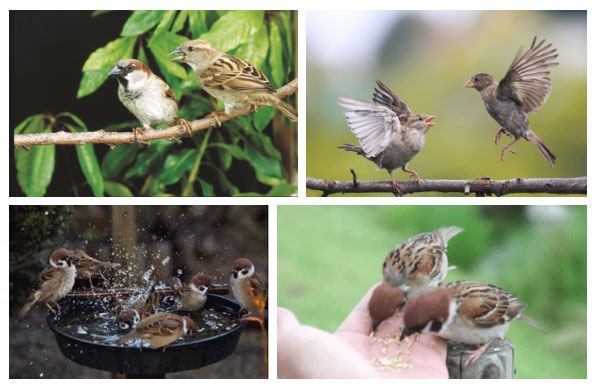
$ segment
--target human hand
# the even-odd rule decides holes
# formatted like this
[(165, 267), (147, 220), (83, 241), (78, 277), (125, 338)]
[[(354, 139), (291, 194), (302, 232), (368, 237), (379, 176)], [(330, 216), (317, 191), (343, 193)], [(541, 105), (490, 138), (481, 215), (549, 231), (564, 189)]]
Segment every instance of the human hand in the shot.
[(374, 337), (370, 336), (372, 325), (372, 320), (368, 311), (368, 302), (376, 284), (367, 293), (339, 327), (333, 335), (317, 328), (301, 325), (295, 315), (285, 308), (278, 308), (278, 375), (283, 378), (449, 378), (445, 362), (447, 349), (446, 341), (430, 334), (423, 334), (415, 341), (413, 336), (399, 343), (399, 333), (403, 327), (403, 315), (400, 311), (379, 325)]

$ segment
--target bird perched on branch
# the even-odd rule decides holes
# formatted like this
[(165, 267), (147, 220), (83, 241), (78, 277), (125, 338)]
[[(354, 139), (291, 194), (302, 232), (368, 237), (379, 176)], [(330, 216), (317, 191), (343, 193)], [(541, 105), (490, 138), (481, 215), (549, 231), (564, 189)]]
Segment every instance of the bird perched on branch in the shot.
[(104, 262), (91, 257), (85, 252), (81, 250), (75, 250), (71, 255), (72, 261), (76, 268), (78, 277), (84, 277), (89, 279), (90, 287), (92, 290), (94, 287), (92, 281), (92, 276), (97, 275), (101, 276), (104, 282), (104, 287), (109, 288), (109, 283), (102, 271), (109, 268), (115, 268), (120, 267), (119, 263)]
[(342, 97), (338, 98), (338, 104), (346, 109), (344, 115), (349, 126), (360, 142), (361, 146), (345, 144), (337, 148), (357, 153), (374, 162), (379, 169), (386, 169), (390, 175), (394, 193), (400, 194), (400, 188), (392, 174), (394, 170), (401, 168), (420, 184), (420, 176), (415, 172), (407, 169), (408, 162), (424, 147), (426, 133), (430, 127), (436, 125), (432, 121), (436, 116), (421, 114), (413, 114), (405, 103), (383, 83), (377, 80), (378, 90), (376, 87), (373, 96), (373, 103), (355, 99)]
[(197, 83), (210, 95), (224, 103), (226, 112), (213, 112), (210, 116), (214, 118), (220, 127), (221, 125), (218, 115), (230, 113), (247, 105), (252, 105), (254, 110), (259, 105), (268, 105), (273, 106), (279, 110), (291, 121), (297, 121), (297, 112), (295, 108), (276, 97), (276, 90), (267, 78), (259, 69), (240, 58), (222, 52), (205, 40), (192, 40), (184, 43), (177, 48), (170, 52), (170, 54), (183, 54), (172, 59), (173, 62), (185, 62), (194, 70)]
[(209, 276), (201, 273), (194, 276), (191, 280), (188, 286), (182, 284), (179, 278), (176, 277), (172, 278), (172, 287), (176, 290), (176, 294), (178, 302), (178, 310), (183, 311), (196, 311), (202, 309), (206, 303), (208, 290), (211, 284), (211, 280)]
[(143, 127), (132, 128), (137, 139), (139, 131), (142, 135), (145, 129), (149, 129), (153, 126), (159, 124), (173, 125), (182, 124), (188, 133), (192, 135), (192, 129), (190, 123), (178, 117), (178, 103), (173, 92), (168, 84), (150, 71), (146, 65), (136, 59), (123, 59), (116, 63), (108, 75), (117, 79), (119, 84), (118, 89), (118, 96), (123, 105), (140, 121)]
[(530, 47), (525, 53), (521, 47), (503, 79), (497, 84), (491, 75), (484, 73), (478, 73), (465, 83), (464, 87), (473, 88), (479, 91), (488, 112), (502, 127), (497, 132), (495, 138), (495, 145), (499, 141), (501, 134), (514, 137), (513, 141), (506, 145), (501, 152), (501, 158), (503, 162), (506, 151), (516, 154), (510, 147), (521, 138), (528, 140), (536, 147), (550, 166), (554, 167), (556, 156), (548, 146), (530, 129), (527, 114), (536, 112), (545, 102), (551, 92), (551, 82), (548, 69), (559, 64), (552, 61), (557, 58), (556, 49), (551, 49), (552, 43), (545, 45), (544, 39), (537, 44), (535, 36)]
[(189, 316), (181, 316), (169, 313), (156, 313), (140, 321), (132, 331), (122, 338), (115, 342), (121, 345), (129, 341), (137, 338), (141, 338), (147, 341), (152, 349), (164, 347), (164, 351), (167, 346), (181, 337), (188, 335), (197, 331), (197, 327), (194, 321)]
[(25, 304), (18, 313), (18, 319), (22, 320), (26, 315), (34, 304), (38, 302), (43, 302), (52, 313), (57, 314), (50, 304), (52, 304), (60, 311), (60, 306), (57, 302), (69, 293), (73, 287), (76, 275), (76, 270), (71, 261), (71, 251), (61, 248), (53, 251), (50, 256), (49, 261), (49, 265), (40, 273), (40, 281), (36, 289), (30, 295)]
[(267, 299), (267, 288), (264, 282), (255, 270), (253, 263), (249, 259), (241, 258), (234, 261), (229, 283), (234, 298), (247, 310), (252, 314), (262, 316), (264, 311)]

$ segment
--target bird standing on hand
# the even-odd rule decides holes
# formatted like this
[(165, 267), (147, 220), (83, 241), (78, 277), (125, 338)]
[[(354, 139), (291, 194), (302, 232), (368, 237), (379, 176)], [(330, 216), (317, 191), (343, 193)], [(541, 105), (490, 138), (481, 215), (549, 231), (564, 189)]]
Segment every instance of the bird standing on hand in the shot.
[(412, 114), (407, 105), (402, 101), (385, 85), (380, 81), (376, 81), (379, 89), (375, 88), (372, 103), (350, 98), (338, 97), (338, 104), (344, 108), (349, 109), (343, 113), (349, 126), (360, 142), (361, 147), (345, 144), (337, 148), (359, 154), (374, 162), (379, 169), (386, 169), (391, 177), (394, 194), (401, 194), (400, 188), (392, 174), (395, 169), (401, 168), (420, 184), (420, 176), (415, 172), (407, 169), (408, 162), (424, 148), (426, 132), (436, 123), (431, 123), (435, 116), (420, 114)]
[[(226, 115), (249, 104), (255, 109), (257, 105), (268, 105), (273, 106), (279, 110), (291, 121), (297, 121), (297, 112), (295, 108), (276, 97), (276, 90), (264, 74), (255, 67), (242, 59), (220, 51), (207, 41), (201, 40), (192, 40), (184, 43), (169, 54), (183, 54), (172, 59), (173, 62), (185, 62), (194, 70), (197, 83), (210, 95), (224, 102)], [(222, 126), (218, 116), (225, 112), (214, 112), (209, 115), (216, 120), (218, 126)]]
[(491, 75), (484, 73), (477, 74), (465, 83), (464, 87), (473, 88), (479, 91), (488, 112), (502, 127), (497, 132), (495, 138), (495, 145), (503, 133), (508, 136), (512, 135), (515, 139), (505, 146), (500, 153), (502, 162), (506, 151), (516, 154), (510, 147), (521, 138), (528, 140), (537, 148), (550, 166), (554, 167), (556, 157), (552, 150), (531, 130), (526, 114), (536, 112), (545, 102), (551, 92), (551, 82), (548, 69), (559, 64), (552, 61), (557, 58), (556, 49), (549, 50), (553, 43), (544, 46), (545, 40), (541, 40), (537, 45), (535, 36), (530, 48), (522, 55), (523, 47), (521, 47), (503, 79), (497, 84)]

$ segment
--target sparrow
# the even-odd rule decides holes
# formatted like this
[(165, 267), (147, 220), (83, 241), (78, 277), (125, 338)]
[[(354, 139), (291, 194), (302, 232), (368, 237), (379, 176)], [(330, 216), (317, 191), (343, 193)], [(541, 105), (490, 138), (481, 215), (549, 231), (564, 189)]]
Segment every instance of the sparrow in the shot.
[(374, 289), (368, 304), (368, 308), (373, 324), (373, 331), (383, 321), (390, 317), (405, 304), (405, 295), (402, 290), (387, 282), (383, 282)]
[(297, 121), (297, 112), (295, 108), (276, 97), (276, 90), (264, 74), (258, 69), (243, 59), (222, 52), (205, 40), (192, 40), (184, 43), (169, 53), (171, 54), (183, 54), (172, 59), (173, 62), (185, 62), (193, 69), (197, 83), (211, 96), (222, 101), (225, 107), (225, 112), (214, 112), (209, 116), (214, 118), (219, 126), (222, 126), (218, 116), (224, 113), (229, 115), (232, 111), (237, 110), (247, 105), (252, 105), (255, 110), (257, 105), (265, 105), (274, 106), (291, 121)]
[(197, 331), (197, 327), (195, 323), (190, 317), (177, 315), (163, 312), (154, 314), (141, 320), (132, 331), (120, 339), (115, 342), (120, 345), (137, 338), (142, 338), (148, 342), (150, 348), (154, 349), (163, 347), (163, 352), (169, 344), (186, 335), (193, 333)]
[(29, 296), (26, 303), (21, 309), (18, 314), (19, 321), (23, 319), (35, 303), (39, 302), (43, 302), (52, 313), (56, 315), (56, 311), (51, 307), (51, 303), (60, 311), (60, 306), (57, 302), (69, 293), (73, 287), (76, 275), (76, 269), (71, 260), (71, 251), (60, 248), (52, 252), (49, 259), (49, 265), (40, 273), (40, 281), (36, 289)]
[(527, 304), (519, 300), (512, 294), (498, 287), (473, 281), (457, 281), (442, 285), (421, 295), (406, 305), (404, 309), (404, 328), (401, 335), (401, 340), (415, 333), (430, 332), (448, 340), (469, 345), (481, 345), (465, 362), (464, 367), (474, 362), (490, 345), (496, 338), (503, 338), (512, 320), (519, 318), (536, 327), (541, 328), (537, 322), (522, 314)]
[(548, 69), (559, 64), (552, 61), (557, 58), (556, 49), (551, 49), (552, 43), (545, 45), (545, 39), (536, 44), (537, 37), (535, 36), (529, 49), (522, 54), (523, 47), (521, 47), (503, 79), (497, 84), (491, 75), (484, 73), (476, 74), (465, 83), (463, 87), (476, 89), (480, 94), (488, 112), (502, 127), (497, 132), (495, 138), (495, 145), (499, 141), (501, 134), (515, 137), (513, 141), (506, 145), (501, 152), (501, 161), (503, 161), (506, 151), (516, 154), (510, 147), (521, 138), (532, 142), (546, 160), (550, 167), (554, 167), (556, 156), (548, 146), (530, 129), (527, 114), (536, 112), (545, 102), (551, 92), (551, 82)]
[(254, 315), (261, 314), (264, 309), (267, 298), (267, 289), (265, 284), (256, 271), (253, 264), (249, 259), (241, 258), (234, 261), (232, 266), (232, 270), (229, 283), (233, 296), (241, 305), (241, 306)]
[(144, 130), (158, 124), (164, 124), (169, 125), (182, 124), (190, 136), (193, 131), (189, 122), (178, 117), (178, 103), (172, 90), (168, 84), (150, 71), (146, 65), (136, 59), (124, 59), (117, 62), (107, 75), (114, 77), (118, 80), (118, 96), (123, 105), (140, 121), (143, 127), (132, 128), (137, 139), (139, 131), (143, 135)]
[(92, 290), (94, 287), (92, 281), (92, 275), (97, 275), (101, 276), (104, 282), (104, 287), (109, 288), (109, 283), (107, 279), (103, 274), (103, 270), (107, 268), (113, 268), (120, 267), (119, 263), (104, 262), (91, 257), (81, 250), (77, 250), (71, 253), (71, 262), (75, 265), (77, 272), (77, 277), (84, 277), (89, 279), (90, 287)]
[(182, 285), (180, 279), (176, 277), (172, 278), (172, 287), (177, 291), (178, 305), (178, 310), (183, 311), (196, 311), (202, 309), (206, 303), (208, 290), (211, 284), (211, 280), (209, 276), (202, 274), (196, 274), (191, 280), (189, 286)]
[(125, 302), (119, 301), (114, 311), (116, 315), (116, 321), (121, 329), (128, 329), (136, 327), (140, 320), (148, 317), (156, 313), (158, 305), (161, 299), (161, 295), (152, 287), (141, 294), (135, 295)]
[(344, 116), (349, 126), (360, 142), (361, 147), (348, 144), (345, 144), (337, 148), (359, 154), (374, 162), (379, 169), (386, 169), (390, 175), (394, 193), (400, 194), (400, 189), (392, 174), (395, 169), (401, 168), (420, 184), (420, 178), (417, 172), (406, 169), (408, 162), (418, 153), (422, 150), (425, 144), (425, 136), (429, 128), (435, 125), (432, 121), (436, 116), (421, 114), (413, 114), (405, 103), (381, 81), (377, 80), (378, 89), (374, 88), (373, 103), (351, 98), (338, 97), (338, 104), (346, 109)]
[(135, 309), (131, 308), (127, 308), (119, 312), (116, 318), (116, 321), (120, 329), (125, 330), (133, 329), (137, 326), (141, 319), (140, 313)]

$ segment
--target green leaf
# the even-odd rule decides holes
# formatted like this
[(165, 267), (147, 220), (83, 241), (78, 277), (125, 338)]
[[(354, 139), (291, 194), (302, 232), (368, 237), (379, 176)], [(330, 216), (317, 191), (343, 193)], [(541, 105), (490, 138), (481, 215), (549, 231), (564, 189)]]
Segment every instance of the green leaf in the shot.
[(192, 35), (193, 39), (199, 36), (207, 31), (206, 14), (204, 10), (194, 10), (188, 11), (189, 19), (189, 25)]
[(85, 63), (82, 70), (85, 72), (95, 70), (103, 70), (108, 66), (112, 67), (118, 60), (131, 57), (132, 55), (135, 41), (135, 37), (121, 37), (123, 38), (118, 38), (108, 43), (107, 45), (96, 50), (91, 54)]
[(251, 39), (241, 45), (234, 51), (234, 55), (247, 61), (262, 71), (263, 66), (265, 62), (269, 48), (269, 40), (267, 34), (267, 28), (264, 22)]
[(277, 159), (265, 154), (249, 141), (245, 145), (245, 152), (247, 159), (251, 164), (254, 169), (259, 171), (267, 176), (283, 179), (283, 173), (280, 160)]
[[(46, 192), (47, 187), (51, 181), (55, 165), (55, 145), (47, 145), (43, 146), (33, 146), (29, 152), (22, 149), (16, 149), (15, 154), (17, 173), (17, 179), (21, 188), (26, 195), (32, 197), (44, 196)], [(35, 132), (47, 133), (51, 132), (51, 128), (48, 127), (41, 131)]]
[(176, 11), (174, 10), (170, 10), (166, 11), (158, 25), (155, 30), (153, 34), (152, 39), (156, 36), (158, 36), (162, 33), (168, 31), (173, 22), (176, 15)]
[[(93, 144), (90, 143), (79, 146), (75, 146), (80, 167), (95, 196), (99, 197), (104, 195), (104, 183), (99, 164), (95, 154)], [(83, 122), (75, 116), (70, 114), (65, 114), (71, 117), (77, 122), (81, 122), (82, 126), (78, 127), (68, 124), (66, 125), (72, 133), (80, 132), (87, 132), (87, 129)]]
[(130, 190), (125, 185), (115, 182), (111, 181), (107, 181), (103, 184), (105, 184), (105, 190), (110, 196), (115, 197), (132, 197), (134, 196)]
[(214, 190), (213, 185), (199, 178), (199, 182), (201, 187), (203, 196), (215, 196), (214, 194)]
[(25, 134), (26, 133), (35, 133), (43, 128), (43, 124), (44, 124), (42, 115), (34, 115), (28, 117), (17, 126), (14, 130), (14, 134), (20, 134), (23, 130)]
[(290, 184), (286, 183), (282, 183), (278, 185), (277, 185), (270, 190), (266, 195), (269, 196), (284, 197), (293, 195), (297, 193), (297, 186), (295, 185)]
[(245, 160), (246, 160), (246, 156), (244, 152), (241, 148), (236, 145), (231, 144), (219, 143), (214, 142), (209, 144), (209, 147), (217, 147), (225, 150), (236, 159)]
[(123, 144), (109, 151), (105, 156), (102, 162), (102, 170), (104, 179), (115, 179), (120, 173), (120, 172), (134, 161), (140, 146), (136, 144)]
[(275, 21), (270, 24), (269, 38), (270, 42), (269, 63), (271, 75), (271, 80), (274, 86), (278, 88), (282, 86), (284, 82), (285, 72), (283, 61), (283, 44), (279, 26)]
[(191, 169), (199, 153), (198, 149), (184, 149), (181, 153), (168, 155), (164, 164), (163, 169), (157, 178), (160, 181), (166, 186), (175, 183), (179, 181), (183, 173)]
[(93, 11), (91, 16), (92, 18), (98, 16), (99, 16), (106, 13), (111, 12), (110, 10), (96, 10), (94, 11)]
[(270, 106), (261, 107), (252, 115), (253, 119), (253, 124), (256, 129), (260, 132), (266, 127), (273, 118), (275, 114), (275, 108)]
[(172, 27), (170, 31), (174, 33), (178, 32), (183, 28), (185, 23), (188, 16), (189, 11), (183, 10), (178, 14), (178, 15), (175, 21), (172, 26)]
[(243, 10), (239, 11), (230, 11), (223, 15), (214, 23), (209, 31), (199, 36), (199, 38), (208, 41), (220, 50), (226, 52), (234, 49), (240, 45), (249, 41), (257, 32), (261, 28), (264, 18), (264, 11), (254, 11)]
[(122, 36), (134, 36), (142, 34), (149, 30), (159, 22), (162, 18), (165, 12), (160, 10), (135, 10), (126, 22), (121, 33)]
[(86, 96), (94, 92), (105, 82), (108, 77), (108, 73), (113, 66), (109, 65), (104, 68), (104, 69), (88, 71), (84, 73), (80, 83), (79, 88), (77, 92), (77, 98), (81, 98)]
[[(62, 116), (67, 117), (74, 121), (84, 133), (88, 131), (88, 129), (85, 123), (79, 118), (73, 114), (68, 112), (65, 112), (61, 113)], [(78, 130), (77, 130), (76, 132), (82, 132)], [(76, 126), (75, 129), (77, 129)]]
[[(233, 158), (232, 154), (224, 148), (217, 148), (217, 155), (219, 160), (219, 164), (222, 169), (226, 171), (230, 168)], [(215, 136), (216, 143), (220, 143), (225, 144), (225, 139), (221, 132), (217, 131), (214, 136)]]
[(163, 159), (162, 157), (168, 147), (172, 145), (171, 141), (163, 140), (159, 140), (151, 143), (150, 147), (138, 155), (136, 162), (131, 169), (129, 169), (125, 175), (124, 179), (128, 179), (137, 176), (147, 176), (153, 165), (160, 164)]
[(217, 166), (208, 162), (206, 162), (202, 165), (211, 167), (216, 173), (219, 185), (227, 195), (237, 195), (239, 192), (238, 188), (231, 183), (228, 179), (223, 171)]
[(172, 50), (188, 40), (186, 37), (175, 34), (176, 33), (165, 32), (160, 35), (159, 39), (151, 40), (148, 47), (153, 53), (162, 73), (170, 83), (168, 76), (171, 74), (181, 79), (185, 79), (187, 76), (186, 70), (180, 64), (171, 61), (169, 54)]
[(145, 51), (142, 45), (139, 45), (138, 50), (137, 59), (140, 61), (145, 64), (148, 64), (148, 59), (146, 55)]
[(286, 71), (286, 76), (290, 76), (292, 74), (292, 70), (294, 66), (294, 34), (293, 11), (281, 11), (279, 14), (283, 27), (283, 35), (285, 39), (285, 45), (287, 56), (285, 63), (288, 65), (284, 67)]

